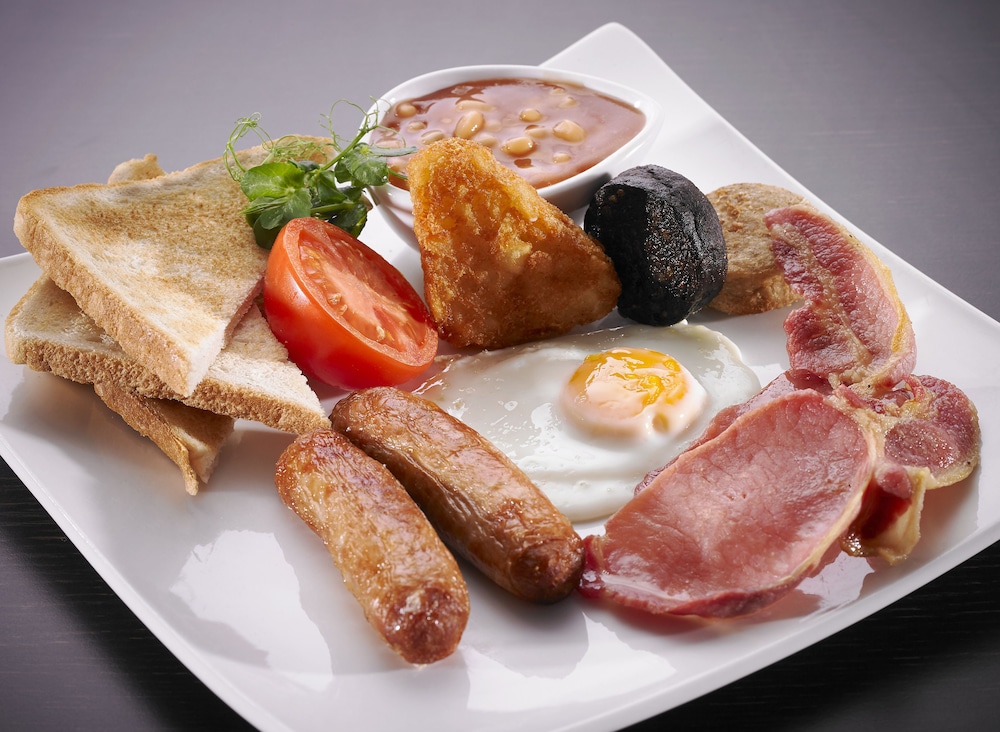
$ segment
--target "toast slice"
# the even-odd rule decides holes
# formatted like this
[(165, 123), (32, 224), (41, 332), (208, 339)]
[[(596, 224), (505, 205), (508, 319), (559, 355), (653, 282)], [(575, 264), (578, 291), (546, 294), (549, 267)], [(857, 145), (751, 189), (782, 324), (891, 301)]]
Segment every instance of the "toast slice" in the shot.
[[(151, 440), (180, 468), (187, 493), (194, 495), (208, 482), (237, 418), (251, 419), (283, 431), (296, 432), (330, 425), (319, 401), (299, 369), (287, 359), (287, 351), (274, 337), (255, 304), (251, 305), (237, 326), (227, 346), (218, 353), (204, 378), (184, 401), (161, 378), (130, 356), (81, 309), (73, 297), (44, 274), (13, 308), (6, 321), (5, 342), (10, 361), (93, 385), (98, 396), (134, 429)], [(156, 179), (164, 174), (155, 154), (118, 164), (109, 179), (109, 186)]]
[(158, 158), (155, 154), (149, 153), (142, 158), (125, 161), (116, 166), (109, 177), (108, 182), (110, 184), (148, 180), (164, 175), (165, 172), (159, 163)]
[[(259, 247), (241, 212), (247, 200), (220, 157), (171, 174), (110, 184), (88, 184), (31, 191), (20, 199), (15, 213), (14, 232), (48, 277), (70, 294), (87, 314), (128, 353), (178, 394), (188, 397), (201, 381), (260, 290), (268, 252)], [(266, 153), (260, 146), (241, 152), (241, 161), (252, 164)]]
[(95, 391), (108, 407), (119, 414), (134, 429), (154, 442), (182, 471), (186, 492), (194, 496), (207, 483), (218, 462), (223, 445), (234, 429), (234, 419), (194, 408), (173, 400), (145, 398), (128, 389), (106, 382), (94, 383)]
[(215, 358), (206, 375), (189, 396), (183, 397), (172, 390), (155, 374), (131, 357), (88, 316), (81, 310), (70, 294), (59, 288), (44, 274), (11, 310), (6, 320), (5, 341), (8, 357), (13, 363), (26, 365), (33, 370), (47, 372), (81, 383), (105, 383), (133, 391), (139, 396), (183, 401), (187, 405), (234, 418), (256, 421), (278, 430), (298, 434), (329, 425), (329, 420), (317, 396), (298, 367), (288, 359), (286, 348), (273, 336), (257, 305), (253, 304), (236, 329), (229, 343)]

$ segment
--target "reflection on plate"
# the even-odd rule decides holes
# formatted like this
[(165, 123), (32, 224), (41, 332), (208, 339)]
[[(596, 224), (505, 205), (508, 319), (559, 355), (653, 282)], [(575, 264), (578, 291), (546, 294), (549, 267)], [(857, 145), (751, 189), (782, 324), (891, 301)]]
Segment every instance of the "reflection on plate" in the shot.
[[(998, 482), (990, 460), (962, 484), (927, 497), (922, 541), (906, 564), (876, 571), (865, 561), (842, 556), (800, 586), (793, 595), (750, 619), (718, 624), (636, 618), (576, 597), (550, 607), (527, 607), (469, 573), (473, 612), (459, 651), (447, 660), (423, 669), (406, 667), (374, 637), (316, 537), (280, 503), (271, 480), (274, 462), (290, 437), (241, 422), (209, 488), (194, 499), (183, 492), (172, 463), (101, 405), (90, 388), (31, 371), (0, 362), (0, 452), (102, 577), (174, 654), (232, 707), (262, 730), (326, 730), (330, 725), (379, 731), (407, 728), (414, 718), (434, 718), (437, 729), (609, 730), (630, 724), (699, 696), (828, 636), (914, 590), (1000, 538), (1000, 497), (978, 489)], [(654, 93), (669, 112), (648, 159), (685, 174), (705, 191), (736, 181), (760, 181), (797, 190), (823, 205), (754, 148), (690, 90), (634, 34), (615, 24), (600, 28), (552, 59), (550, 65), (602, 76)], [(959, 385), (979, 406), (986, 456), (997, 432), (998, 393), (991, 365), (1000, 361), (1000, 325), (944, 290), (869, 238), (859, 234), (894, 272), (897, 288), (913, 320), (920, 350), (917, 373), (933, 373)], [(705, 314), (693, 318), (731, 337), (763, 382), (785, 368), (782, 312), (736, 318)], [(365, 235), (408, 275), (419, 278), (417, 252), (400, 241), (376, 210)], [(5, 314), (39, 273), (28, 255), (0, 260), (0, 306)]]

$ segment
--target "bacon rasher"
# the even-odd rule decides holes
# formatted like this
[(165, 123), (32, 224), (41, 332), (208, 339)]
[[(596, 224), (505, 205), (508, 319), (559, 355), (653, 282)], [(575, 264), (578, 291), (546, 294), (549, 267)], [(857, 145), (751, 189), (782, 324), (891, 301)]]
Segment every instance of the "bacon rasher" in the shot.
[(772, 248), (789, 286), (807, 302), (790, 314), (784, 323), (790, 369), (805, 371), (834, 383), (865, 384), (890, 389), (911, 371), (916, 361), (916, 345), (910, 320), (898, 296), (889, 269), (849, 232), (831, 219), (808, 206), (800, 205), (773, 210), (764, 216), (772, 237)]
[(963, 480), (979, 462), (980, 434), (975, 406), (957, 387), (939, 378), (910, 375), (917, 356), (912, 327), (886, 267), (842, 226), (808, 206), (792, 206), (767, 213), (776, 256), (790, 285), (805, 299), (805, 305), (789, 314), (785, 324), (790, 369), (745, 403), (722, 411), (688, 450), (638, 485), (635, 497), (607, 521), (604, 534), (587, 537), (587, 563), (580, 592), (653, 613), (727, 617), (745, 614), (775, 602), (808, 576), (837, 541), (849, 553), (897, 562), (905, 558), (918, 540), (924, 491)]

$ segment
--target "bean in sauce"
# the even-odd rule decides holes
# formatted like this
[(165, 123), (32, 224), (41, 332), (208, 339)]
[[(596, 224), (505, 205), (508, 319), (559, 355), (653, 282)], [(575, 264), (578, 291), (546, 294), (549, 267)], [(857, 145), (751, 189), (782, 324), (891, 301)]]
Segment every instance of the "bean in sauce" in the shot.
[[(498, 161), (517, 172), (537, 188), (559, 182), (593, 166), (635, 137), (645, 124), (645, 115), (630, 105), (580, 85), (531, 79), (498, 78), (458, 84), (418, 98), (399, 102), (389, 110), (372, 139), (373, 144), (387, 147), (414, 146), (421, 147), (441, 139), (455, 136), (474, 140), (491, 148)], [(389, 159), (394, 168), (405, 172), (408, 155)]]

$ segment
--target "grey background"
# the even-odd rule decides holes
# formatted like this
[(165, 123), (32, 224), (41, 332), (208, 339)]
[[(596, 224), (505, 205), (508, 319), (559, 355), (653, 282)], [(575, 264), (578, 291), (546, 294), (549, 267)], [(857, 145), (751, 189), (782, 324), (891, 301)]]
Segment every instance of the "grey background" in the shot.
[[(171, 2), (7, 0), (0, 10), (0, 99), (4, 165), (0, 174), (0, 213), (10, 224), (18, 197), (34, 188), (103, 180), (117, 161), (155, 151), (167, 170), (219, 155), (236, 116), (261, 111), (269, 130), (316, 133), (318, 116), (336, 99), (367, 100), (409, 76), (447, 66), (490, 62), (539, 63), (606, 22), (619, 21), (640, 35), (684, 80), (780, 166), (867, 233), (991, 317), (1000, 318), (997, 182), (1000, 153), (1000, 4), (971, 0), (679, 0), (436, 2)], [(240, 729), (240, 720), (176, 662), (103, 585), (4, 464), (0, 519), (0, 727), (14, 729)], [(942, 582), (853, 630), (644, 726), (692, 728), (701, 722), (727, 720), (744, 728), (866, 729), (891, 723), (912, 730), (970, 726), (994, 714), (1000, 663), (992, 573), (1000, 563), (995, 547)], [(22, 251), (9, 228), (0, 233), (0, 257)]]

